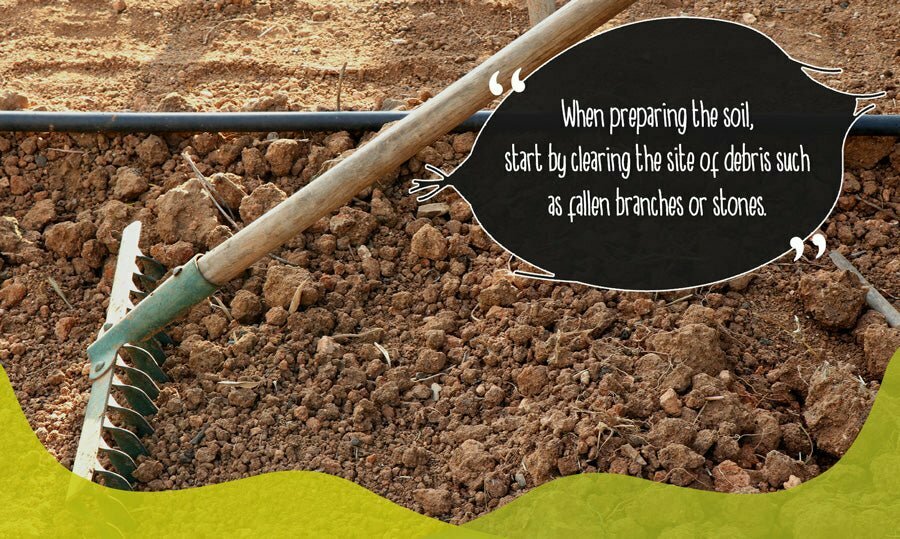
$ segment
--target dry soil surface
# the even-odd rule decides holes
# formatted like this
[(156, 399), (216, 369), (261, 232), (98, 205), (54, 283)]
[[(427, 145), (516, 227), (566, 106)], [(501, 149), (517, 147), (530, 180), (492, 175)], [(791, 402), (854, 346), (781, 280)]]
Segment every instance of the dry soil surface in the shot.
[[(467, 521), (556, 476), (595, 471), (624, 473), (685, 486), (734, 492), (770, 491), (806, 481), (834, 463), (849, 448), (868, 412), (889, 356), (900, 344), (900, 334), (864, 305), (860, 284), (822, 260), (780, 261), (732, 283), (673, 294), (635, 294), (521, 280), (508, 275), (509, 257), (483, 233), (463, 200), (446, 193), (433, 213), (422, 215), (406, 190), (428, 162), (450, 170), (468, 154), (475, 136), (470, 133), (445, 136), (336, 213), (295, 238), (272, 259), (262, 260), (170, 330), (178, 345), (170, 349), (155, 434), (145, 440), (151, 452), (137, 473), (141, 490), (182, 488), (283, 469), (315, 469), (345, 477), (406, 506), (455, 522)], [(414, 107), (523, 31), (528, 17), (519, 4), (411, 2), (253, 3), (162, 2), (116, 11), (92, 2), (4, 3), (0, 67), (6, 88), (28, 97), (29, 106), (53, 109), (228, 109), (334, 108), (340, 66), (347, 63), (342, 102), (349, 108)], [(144, 222), (143, 248), (171, 268), (220, 242), (233, 232), (179, 155), (187, 151), (211, 180), (240, 227), (374, 136), (370, 132), (231, 135), (84, 135), (5, 133), (0, 138), (0, 359), (39, 438), (65, 465), (71, 466), (88, 388), (84, 352), (102, 323), (121, 228), (136, 218)], [(804, 61), (847, 68), (837, 85), (852, 91), (888, 90), (879, 107), (895, 113), (898, 17), (889, 2), (796, 2), (782, 8), (756, 2), (698, 2), (674, 7), (641, 1), (615, 22), (682, 13), (750, 21)], [(900, 148), (894, 139), (854, 139), (848, 149), (844, 193), (824, 229), (831, 247), (845, 254), (894, 304), (900, 293), (900, 172)]]

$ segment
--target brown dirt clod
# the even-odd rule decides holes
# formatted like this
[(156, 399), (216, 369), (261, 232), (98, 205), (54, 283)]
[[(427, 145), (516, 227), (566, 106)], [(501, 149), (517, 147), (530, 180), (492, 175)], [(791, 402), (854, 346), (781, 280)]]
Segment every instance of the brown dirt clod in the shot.
[(717, 374), (727, 367), (726, 357), (721, 345), (719, 335), (716, 329), (700, 324), (688, 324), (673, 331), (656, 334), (649, 338), (649, 342), (655, 351), (678, 364), (684, 364), (694, 371), (709, 374)]
[(846, 364), (833, 365), (825, 364), (816, 370), (809, 382), (809, 391), (803, 416), (809, 427), (817, 448), (838, 457), (842, 456), (850, 446), (861, 428), (874, 400), (874, 392), (863, 384), (862, 380), (853, 374), (853, 368)]
[(165, 193), (157, 199), (157, 231), (165, 243), (173, 243), (183, 240), (200, 247), (206, 248), (211, 234), (219, 224), (217, 210), (212, 199), (202, 185), (199, 179), (192, 178), (183, 184)]
[(804, 276), (800, 281), (799, 293), (806, 311), (816, 320), (823, 325), (832, 329), (848, 329), (853, 327), (860, 315), (865, 304), (866, 290), (857, 277), (850, 272), (842, 270), (828, 271), (823, 270)]
[(430, 224), (425, 224), (413, 235), (410, 248), (413, 253), (421, 257), (436, 261), (446, 259), (448, 252), (448, 246), (447, 241), (443, 234)]
[(271, 183), (266, 183), (256, 188), (248, 195), (243, 197), (239, 204), (239, 211), (241, 219), (245, 224), (249, 224), (286, 199), (287, 195), (278, 187)]
[(124, 201), (130, 201), (135, 199), (145, 192), (149, 187), (149, 183), (140, 170), (133, 167), (122, 167), (117, 170), (114, 180), (113, 196), (118, 199)]
[(436, 489), (429, 488), (425, 489), (418, 489), (413, 492), (413, 496), (417, 502), (421, 505), (425, 514), (430, 516), (437, 517), (441, 516), (449, 512), (452, 507), (452, 500), (451, 493), (445, 489)]
[(478, 490), (482, 488), (485, 475), (495, 467), (496, 461), (485, 448), (483, 443), (471, 439), (463, 442), (452, 453), (449, 463), (450, 476), (456, 482), (465, 486), (471, 490)]

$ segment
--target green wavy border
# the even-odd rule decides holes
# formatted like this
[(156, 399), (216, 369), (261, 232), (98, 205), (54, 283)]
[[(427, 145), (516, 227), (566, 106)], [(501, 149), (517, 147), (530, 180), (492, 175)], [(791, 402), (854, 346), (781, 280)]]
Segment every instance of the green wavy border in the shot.
[[(867, 421), (851, 449), (835, 466), (815, 479), (788, 491), (766, 494), (722, 494), (681, 488), (626, 476), (603, 474), (586, 474), (557, 479), (531, 491), (506, 506), (459, 527), (417, 514), (346, 480), (316, 472), (279, 472), (206, 487), (169, 492), (131, 493), (112, 490), (76, 478), (46, 452), (26, 421), (2, 365), (0, 369), (0, 537), (44, 536), (113, 537), (136, 536), (249, 537), (272, 536), (315, 537), (557, 537), (568, 536), (659, 537), (761, 537), (784, 536), (819, 537), (900, 537), (900, 368), (900, 351), (896, 352)], [(68, 496), (71, 486), (78, 493)]]

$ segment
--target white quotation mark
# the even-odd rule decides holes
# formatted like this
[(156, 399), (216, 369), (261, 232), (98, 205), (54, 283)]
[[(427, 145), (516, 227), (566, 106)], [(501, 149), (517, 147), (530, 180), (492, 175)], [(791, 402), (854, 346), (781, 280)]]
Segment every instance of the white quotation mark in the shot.
[(825, 237), (821, 233), (817, 233), (812, 237), (812, 242), (818, 249), (816, 259), (820, 258), (825, 253), (826, 247), (826, 241)]
[(525, 83), (519, 79), (519, 75), (520, 77), (521, 68), (515, 70), (512, 76), (511, 81), (512, 90), (518, 93), (524, 91), (525, 87)]
[[(818, 259), (825, 253), (826, 247), (826, 239), (823, 234), (817, 233), (811, 238), (811, 242), (816, 246), (818, 250), (815, 258)], [(794, 261), (798, 260), (802, 257), (804, 249), (804, 243), (801, 238), (794, 236), (789, 243), (795, 253)]]
[[(498, 81), (499, 71), (495, 71), (492, 75), (489, 82), (489, 88), (492, 94), (499, 97), (504, 91), (503, 86)], [(525, 83), (520, 78), (521, 68), (517, 68), (514, 72), (511, 79), (511, 86), (513, 90), (518, 93), (524, 91), (525, 87)]]

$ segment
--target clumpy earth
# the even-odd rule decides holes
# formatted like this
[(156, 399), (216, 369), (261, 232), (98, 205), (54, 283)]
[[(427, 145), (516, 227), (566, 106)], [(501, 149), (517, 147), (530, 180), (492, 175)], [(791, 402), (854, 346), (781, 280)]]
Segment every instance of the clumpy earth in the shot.
[[(848, 450), (869, 412), (890, 355), (900, 346), (900, 333), (865, 305), (865, 290), (854, 275), (834, 269), (826, 259), (783, 260), (726, 284), (667, 294), (626, 293), (514, 278), (507, 269), (519, 266), (481, 230), (467, 203), (451, 192), (423, 209), (405, 192), (426, 163), (451, 169), (470, 152), (473, 132), (444, 136), (334, 214), (324, 218), (190, 312), (169, 330), (179, 345), (170, 349), (153, 435), (145, 440), (153, 457), (143, 460), (136, 476), (142, 490), (183, 488), (287, 469), (319, 470), (350, 479), (399, 503), (458, 523), (477, 516), (556, 476), (598, 471), (629, 474), (683, 486), (731, 492), (763, 492), (793, 486), (820, 474)], [(136, 218), (143, 222), (142, 248), (171, 268), (214, 246), (245, 225), (375, 135), (340, 132), (297, 136), (215, 135), (124, 136), (43, 134), (2, 135), (0, 310), (0, 359), (40, 440), (68, 467), (72, 462), (88, 388), (84, 351), (102, 323), (122, 228)], [(832, 248), (846, 254), (889, 299), (900, 294), (897, 213), (900, 146), (892, 138), (876, 160), (868, 144), (850, 142), (843, 194), (824, 229)], [(187, 153), (213, 185), (221, 212), (180, 154)]]
[[(890, 356), (900, 345), (900, 333), (867, 307), (859, 281), (811, 253), (795, 264), (787, 258), (726, 284), (667, 294), (624, 293), (514, 278), (508, 272), (520, 266), (489, 239), (462, 198), (447, 192), (423, 208), (406, 191), (428, 162), (449, 171), (466, 157), (475, 133), (447, 135), (232, 282), (173, 326), (166, 370), (173, 381), (163, 386), (153, 436), (144, 439), (151, 453), (135, 474), (140, 490), (187, 488), (283, 469), (319, 470), (351, 480), (405, 506), (455, 523), (470, 520), (557, 476), (598, 471), (627, 474), (688, 487), (729, 492), (764, 492), (795, 486), (823, 472), (846, 452), (866, 418)], [(0, 361), (38, 438), (65, 465), (71, 467), (88, 392), (85, 350), (102, 324), (122, 228), (134, 219), (143, 221), (142, 248), (171, 269), (224, 240), (373, 137), (372, 133), (320, 133), (131, 135), (0, 133)], [(275, 2), (158, 2), (155, 9), (134, 5), (32, 3), (15, 9), (0, 1), (11, 23), (4, 27), (0, 68), (10, 89), (0, 100), (6, 108), (264, 109), (334, 107), (337, 75), (346, 56), (343, 105), (353, 108), (412, 108), (526, 29), (527, 13), (517, 4), (331, 2), (327, 7)], [(797, 2), (783, 9), (757, 3), (639, 2), (616, 22), (680, 12), (742, 20), (770, 34), (798, 59), (849, 70), (835, 85), (854, 91), (888, 90), (881, 109), (895, 113), (896, 18), (889, 17), (890, 2)], [(843, 192), (823, 230), (831, 248), (844, 253), (895, 306), (900, 295), (900, 146), (893, 137), (849, 140)], [(216, 202), (180, 156), (185, 151), (214, 186)], [(24, 24), (38, 15), (49, 23), (40, 27)], [(50, 41), (60, 44), (52, 54), (41, 49)]]

